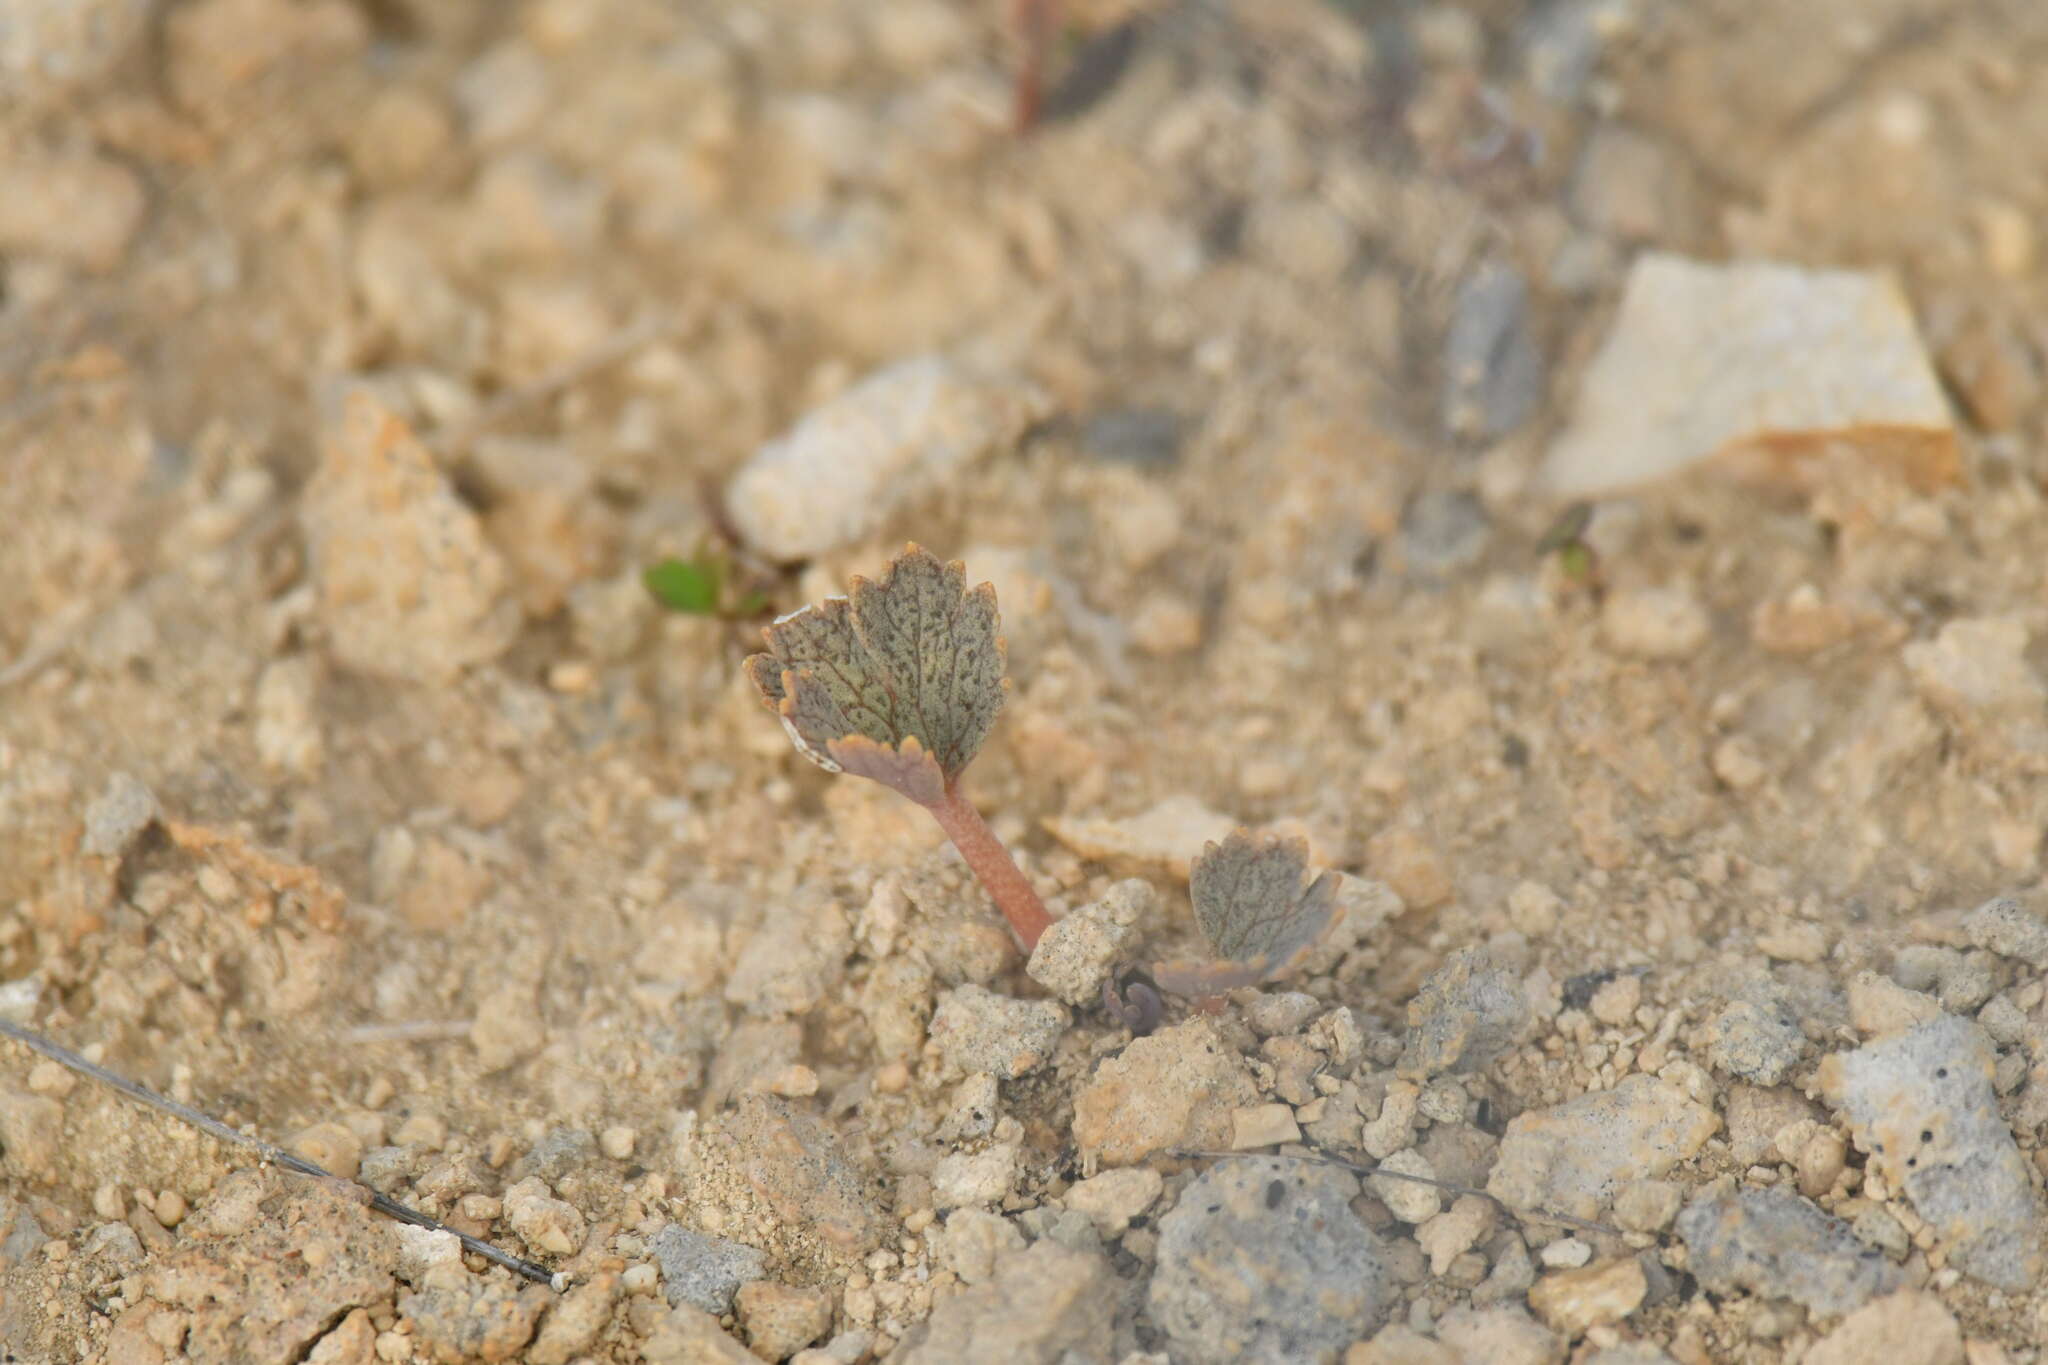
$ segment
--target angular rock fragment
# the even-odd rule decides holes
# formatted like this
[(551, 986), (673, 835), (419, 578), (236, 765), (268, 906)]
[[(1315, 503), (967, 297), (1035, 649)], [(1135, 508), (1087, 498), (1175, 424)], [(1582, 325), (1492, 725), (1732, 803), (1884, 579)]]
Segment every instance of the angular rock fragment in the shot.
[(1743, 1189), (1696, 1201), (1681, 1212), (1674, 1226), (1690, 1252), (1687, 1268), (1710, 1291), (1722, 1294), (1743, 1290), (1763, 1297), (1792, 1299), (1820, 1317), (1848, 1313), (1878, 1295), (1889, 1293), (1903, 1284), (1903, 1275), (1880, 1251), (1861, 1242), (1846, 1223), (1827, 1214), (1809, 1200), (1780, 1189)]
[(1174, 1358), (1196, 1365), (1228, 1365), (1233, 1362), (1293, 1362), (1333, 1355), (1377, 1326), (1387, 1307), (1390, 1287), (1378, 1240), (1350, 1208), (1359, 1182), (1341, 1168), (1268, 1158), (1223, 1161), (1193, 1182), (1159, 1223), (1158, 1262), (1149, 1293), (1152, 1316), (1174, 1342)]
[(1486, 1191), (1512, 1207), (1589, 1215), (1607, 1202), (1624, 1181), (1659, 1178), (1678, 1162), (1696, 1154), (1719, 1125), (1715, 1115), (1675, 1086), (1656, 1077), (1636, 1073), (1609, 1090), (1587, 1094), (1547, 1110), (1522, 1114), (1509, 1123)]
[(1833, 443), (1846, 443), (1874, 462), (1892, 468), (1922, 492), (1953, 484), (1961, 472), (1954, 418), (1903, 293), (1889, 276), (1756, 262), (1716, 266), (1654, 251), (1638, 258), (1605, 342), (1584, 376), (1571, 424), (1548, 451), (1542, 481), (1560, 497), (1600, 493), (1661, 478), (1718, 452), (1763, 460), (1767, 467), (1793, 464)]
[(1950, 1263), (1976, 1279), (2010, 1292), (2034, 1285), (2043, 1267), (2040, 1212), (2023, 1157), (1999, 1109), (1993, 1085), (1995, 1053), (1983, 1031), (1966, 1019), (1946, 1014), (1912, 1029), (1824, 1059), (1819, 1076), (1824, 1095), (1850, 1118), (1854, 1140), (1889, 1184), (1903, 1190), (1948, 1249)]
[(897, 506), (936, 487), (996, 447), (1015, 438), (1045, 410), (1045, 396), (1021, 376), (988, 371), (948, 355), (926, 353), (878, 371), (809, 413), (787, 434), (762, 446), (734, 476), (726, 492), (726, 510), (746, 542), (771, 557), (791, 561), (814, 557), (872, 532)]

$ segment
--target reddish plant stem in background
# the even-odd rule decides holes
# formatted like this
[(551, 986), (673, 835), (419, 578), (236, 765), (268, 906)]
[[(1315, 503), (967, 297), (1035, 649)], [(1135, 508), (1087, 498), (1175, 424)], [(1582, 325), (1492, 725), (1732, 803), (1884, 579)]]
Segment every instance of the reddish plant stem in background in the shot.
[(950, 785), (943, 800), (927, 807), (1010, 923), (1028, 954), (1052, 922), (1041, 900), (1007, 850), (959, 788)]
[(1013, 0), (1012, 21), (1021, 41), (1022, 55), (1015, 85), (1014, 127), (1017, 134), (1029, 133), (1036, 125), (1040, 117), (1047, 54), (1059, 21), (1059, 0)]

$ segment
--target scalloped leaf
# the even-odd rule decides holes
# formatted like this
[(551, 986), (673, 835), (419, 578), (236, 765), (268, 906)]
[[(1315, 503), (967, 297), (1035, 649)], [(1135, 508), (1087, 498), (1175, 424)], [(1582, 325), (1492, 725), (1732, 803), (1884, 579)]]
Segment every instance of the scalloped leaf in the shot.
[(1156, 962), (1150, 972), (1158, 987), (1179, 995), (1197, 998), (1280, 978), (1296, 970), (1329, 929), (1336, 916), (1336, 879), (1325, 872), (1304, 883), (1309, 853), (1304, 839), (1259, 836), (1237, 829), (1220, 844), (1210, 842), (1191, 867), (1191, 892), (1197, 922), (1213, 953), (1211, 960)]
[(946, 778), (937, 762), (914, 735), (907, 737), (899, 748), (888, 748), (860, 735), (852, 735), (828, 744), (828, 753), (840, 771), (874, 780), (897, 791), (922, 805), (932, 806), (945, 798)]
[(1007, 690), (995, 595), (990, 584), (967, 588), (963, 564), (946, 563), (913, 544), (891, 561), (877, 581), (854, 577), (848, 598), (832, 598), (780, 618), (763, 631), (769, 652), (750, 656), (745, 669), (767, 704), (778, 713), (798, 750), (827, 769), (871, 777), (926, 805), (940, 798), (970, 764), (995, 723)]

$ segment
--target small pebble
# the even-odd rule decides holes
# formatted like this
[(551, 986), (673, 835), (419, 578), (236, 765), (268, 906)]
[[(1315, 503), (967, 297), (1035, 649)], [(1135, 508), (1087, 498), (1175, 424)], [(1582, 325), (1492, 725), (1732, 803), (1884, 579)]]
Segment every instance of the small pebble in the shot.
[(493, 1222), (503, 1214), (503, 1201), (496, 1196), (475, 1192), (462, 1194), (457, 1202), (458, 1209), (464, 1216), (485, 1224)]
[(1448, 435), (1482, 442), (1503, 436), (1534, 411), (1544, 392), (1544, 361), (1529, 330), (1527, 283), (1511, 264), (1490, 263), (1475, 271), (1459, 290), (1444, 348), (1441, 422)]
[(154, 1214), (158, 1222), (166, 1228), (174, 1228), (182, 1222), (189, 1211), (187, 1202), (181, 1194), (174, 1190), (168, 1190), (160, 1193), (155, 1203)]
[(423, 1113), (414, 1115), (400, 1124), (393, 1136), (394, 1143), (401, 1147), (422, 1149), (428, 1151), (440, 1151), (447, 1143), (447, 1128), (445, 1122), (436, 1115)]
[(551, 665), (547, 674), (548, 686), (555, 692), (567, 695), (575, 695), (587, 692), (594, 686), (597, 680), (596, 670), (588, 661), (574, 660), (564, 660)]
[(1603, 984), (1595, 991), (1587, 1007), (1594, 1018), (1607, 1025), (1619, 1027), (1631, 1024), (1642, 999), (1642, 978), (1634, 972), (1627, 972)]
[(1104, 1238), (1121, 1236), (1132, 1220), (1149, 1208), (1162, 1192), (1163, 1182), (1159, 1172), (1141, 1166), (1110, 1170), (1077, 1183), (1069, 1189), (1065, 1201), (1068, 1208), (1086, 1214)]
[(285, 1143), (288, 1149), (344, 1179), (352, 1179), (358, 1174), (363, 1150), (360, 1139), (351, 1128), (337, 1122), (323, 1122), (306, 1127)]
[(45, 256), (96, 274), (117, 268), (143, 223), (148, 205), (143, 183), (134, 171), (121, 162), (91, 154), (51, 155), (21, 151), (0, 158), (0, 255)]
[(584, 1234), (584, 1218), (580, 1211), (566, 1202), (552, 1197), (544, 1181), (534, 1177), (519, 1182), (505, 1192), (504, 1211), (506, 1219), (516, 1233), (533, 1248), (554, 1255), (573, 1255), (581, 1245)]
[(947, 355), (927, 354), (905, 359), (868, 376), (805, 415), (787, 434), (759, 448), (734, 476), (726, 490), (727, 513), (750, 546), (778, 561), (812, 558), (870, 532), (901, 502), (946, 482), (992, 450), (1009, 443), (1046, 410), (1047, 399), (1019, 375), (981, 368)]
[(770, 1077), (766, 1087), (769, 1093), (788, 1098), (806, 1098), (818, 1093), (819, 1079), (815, 1071), (810, 1067), (797, 1063), (783, 1068)]
[(1405, 1245), (1419, 1262), (1420, 1254), (1406, 1238), (1382, 1243), (1356, 1213), (1357, 1179), (1334, 1167), (1254, 1156), (1215, 1164), (1187, 1185), (1172, 1208), (1158, 1219), (1157, 1266), (1146, 1294), (1153, 1321), (1171, 1338), (1174, 1359), (1216, 1365), (1223, 1362), (1332, 1359), (1382, 1320), (1393, 1292), (1392, 1248)]
[(833, 1296), (823, 1289), (790, 1286), (767, 1280), (758, 1280), (740, 1287), (735, 1299), (735, 1312), (757, 1354), (768, 1360), (783, 1360), (822, 1335), (832, 1325)]
[(62, 1099), (76, 1087), (77, 1079), (69, 1069), (54, 1061), (42, 1060), (31, 1068), (27, 1080), (29, 1090), (33, 1093)]
[(1592, 1257), (1592, 1247), (1576, 1237), (1565, 1237), (1551, 1242), (1542, 1248), (1538, 1255), (1539, 1262), (1545, 1267), (1555, 1269), (1580, 1267), (1589, 1263)]
[(1421, 1224), (1436, 1216), (1441, 1210), (1442, 1192), (1433, 1185), (1400, 1178), (1403, 1174), (1433, 1180), (1436, 1174), (1430, 1162), (1413, 1149), (1393, 1154), (1380, 1162), (1379, 1173), (1368, 1178), (1368, 1185), (1396, 1218), (1407, 1224)]
[(1641, 588), (1617, 590), (1609, 595), (1602, 609), (1601, 629), (1604, 642), (1619, 655), (1655, 660), (1678, 660), (1692, 656), (1706, 643), (1712, 629), (1709, 617), (1690, 592), (1682, 588)]
[(1530, 1307), (1544, 1324), (1566, 1336), (1579, 1336), (1600, 1325), (1620, 1322), (1638, 1310), (1648, 1293), (1648, 1280), (1641, 1262), (1633, 1256), (1582, 1269), (1557, 1271), (1541, 1278), (1529, 1293)]
[(1281, 1143), (1299, 1142), (1301, 1134), (1292, 1111), (1288, 1105), (1278, 1102), (1237, 1108), (1231, 1112), (1232, 1148), (1239, 1151)]
[(975, 1153), (956, 1152), (940, 1158), (930, 1176), (936, 1206), (943, 1209), (992, 1205), (1008, 1195), (1017, 1179), (1019, 1150), (1014, 1143), (1000, 1143)]
[(616, 1125), (605, 1128), (599, 1138), (600, 1149), (606, 1156), (615, 1160), (624, 1160), (632, 1157), (637, 1141), (637, 1130), (629, 1126)]

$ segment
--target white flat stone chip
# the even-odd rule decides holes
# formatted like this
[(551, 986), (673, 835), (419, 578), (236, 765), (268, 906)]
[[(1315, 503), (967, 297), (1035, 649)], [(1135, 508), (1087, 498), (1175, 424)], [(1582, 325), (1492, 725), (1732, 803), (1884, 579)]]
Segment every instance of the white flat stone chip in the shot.
[(1771, 473), (1838, 441), (1896, 469), (1923, 493), (1957, 480), (1960, 460), (1953, 415), (1902, 292), (1889, 275), (1765, 263), (1707, 264), (1664, 253), (1647, 253), (1636, 261), (1608, 336), (1584, 376), (1571, 422), (1548, 451), (1540, 482), (1558, 496), (1593, 495), (1658, 479), (1717, 453), (1763, 462), (1758, 472)]

